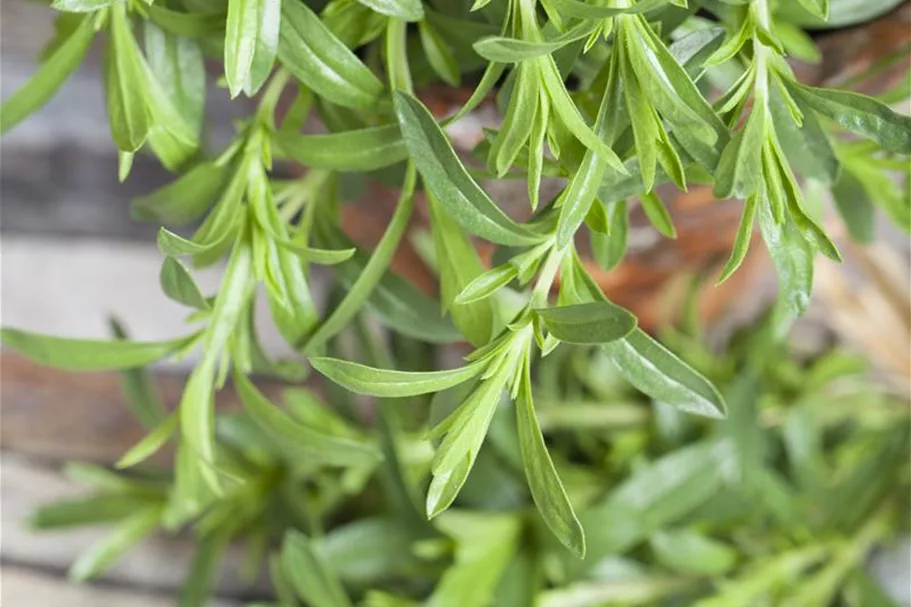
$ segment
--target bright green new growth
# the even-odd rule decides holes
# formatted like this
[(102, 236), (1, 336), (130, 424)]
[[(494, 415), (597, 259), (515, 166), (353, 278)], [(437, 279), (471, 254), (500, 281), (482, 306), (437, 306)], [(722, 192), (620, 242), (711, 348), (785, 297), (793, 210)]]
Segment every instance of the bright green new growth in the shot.
[[(74, 578), (90, 578), (159, 523), (171, 529), (194, 522), (202, 527), (201, 568), (281, 490), (300, 498), (294, 480), (318, 470), (342, 468), (349, 495), (379, 474), (412, 524), (430, 534), (427, 518), (456, 543), (455, 564), (442, 578), (429, 605), (488, 605), (501, 575), (512, 575), (520, 522), (447, 511), (459, 499), (491, 442), (514, 444), (511, 456), (546, 528), (577, 558), (586, 556), (586, 518), (573, 511), (579, 497), (567, 490), (543, 435), (548, 426), (535, 407), (535, 367), (552, 352), (595, 346), (621, 377), (665, 408), (721, 419), (728, 408), (711, 381), (639, 329), (634, 315), (608, 301), (581, 262), (575, 243), (584, 223), (590, 234), (593, 259), (610, 270), (626, 253), (629, 199), (637, 198), (656, 230), (673, 239), (674, 222), (655, 188), (709, 176), (717, 197), (744, 199), (744, 214), (723, 281), (742, 264), (757, 222), (780, 279), (779, 329), (804, 312), (810, 299), (815, 253), (840, 261), (840, 254), (805, 199), (800, 179), (829, 184), (853, 237), (870, 239), (874, 205), (907, 230), (911, 211), (887, 175), (911, 154), (911, 120), (871, 97), (799, 84), (785, 60), (787, 45), (775, 29), (828, 16), (829, 2), (801, 0), (797, 18), (770, 0), (490, 0), (463, 11), (453, 3), (410, 0), (333, 0), (319, 9), (299, 0), (189, 0), (183, 3), (70, 0), (55, 2), (61, 25), (35, 78), (8, 99), (2, 109), (3, 133), (44, 104), (78, 65), (94, 35), (104, 32), (106, 100), (121, 179), (127, 178), (134, 154), (149, 150), (178, 175), (172, 183), (133, 203), (135, 217), (160, 223), (161, 288), (168, 297), (191, 308), (202, 328), (180, 341), (148, 343), (79, 341), (3, 329), (3, 343), (40, 363), (78, 370), (130, 369), (203, 347), (176, 414), (156, 417), (149, 435), (120, 460), (120, 468), (137, 465), (173, 439), (177, 446), (173, 485), (120, 522), (112, 537), (74, 566)], [(488, 171), (462, 162), (440, 121), (415, 94), (436, 78), (452, 85), (484, 73), (460, 116), (477, 106), (498, 85), (504, 124), (481, 144)], [(295, 593), (312, 605), (350, 605), (330, 548), (290, 532), (271, 575), (282, 606), (296, 604)], [(381, 438), (321, 406), (310, 396), (289, 397), (286, 411), (269, 402), (248, 378), (255, 374), (299, 381), (308, 365), (347, 391), (378, 397)], [(396, 209), (374, 251), (356, 249), (340, 228), (341, 183), (356, 173), (402, 186)], [(249, 446), (265, 439), (270, 457), (294, 459), (288, 478), (262, 487), (232, 455), (215, 412), (216, 391), (231, 377), (245, 406)], [(475, 348), (461, 368), (440, 371), (390, 358), (377, 343), (355, 356), (344, 353), (344, 337), (369, 335), (365, 314), (402, 336), (433, 344), (469, 341)], [(222, 59), (230, 96), (258, 94), (256, 108), (226, 150), (210, 150), (201, 139), (206, 86), (203, 56)], [(389, 270), (421, 191), (426, 195), (440, 287), (439, 302), (419, 291)], [(731, 568), (730, 551), (696, 532), (654, 534), (649, 541), (657, 559), (677, 569), (719, 572)], [(522, 224), (506, 214), (478, 180), (486, 176), (526, 179), (533, 218)], [(252, 320), (255, 292), (264, 290), (275, 326), (300, 358), (276, 362), (262, 352)], [(327, 264), (341, 288), (330, 306), (318, 307), (310, 287), (310, 264)], [(228, 261), (218, 292), (201, 293), (191, 268)], [(310, 171), (290, 184), (271, 178), (273, 159), (297, 161)], [(497, 266), (485, 270), (470, 238), (497, 244)], [(739, 77), (718, 99), (710, 94), (718, 66)], [(543, 177), (564, 177), (566, 186), (553, 200), (540, 199)], [(328, 127), (324, 135), (299, 133), (312, 112)], [(234, 526), (223, 523), (226, 512), (243, 507), (255, 513)], [(486, 545), (471, 535), (491, 539), (488, 556), (478, 557), (462, 541)], [(278, 112), (281, 92), (291, 86), (298, 95), (286, 113)], [(407, 605), (411, 602), (368, 594), (367, 605)], [(167, 229), (203, 220), (189, 239)], [(419, 425), (398, 409), (425, 404)], [(470, 580), (475, 594), (459, 596), (461, 580)], [(507, 408), (515, 407), (515, 422), (498, 421)], [(701, 7), (719, 19), (716, 23), (695, 15)], [(680, 551), (701, 555), (696, 563), (679, 558)], [(187, 589), (188, 596), (205, 597), (206, 588)], [(605, 593), (600, 602), (627, 600)], [(842, 141), (844, 131), (865, 139)], [(724, 440), (705, 449), (730, 448)]]

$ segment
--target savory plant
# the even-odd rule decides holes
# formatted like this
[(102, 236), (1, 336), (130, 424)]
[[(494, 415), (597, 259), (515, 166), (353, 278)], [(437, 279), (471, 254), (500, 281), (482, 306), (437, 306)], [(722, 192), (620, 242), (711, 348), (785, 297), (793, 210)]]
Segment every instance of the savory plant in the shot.
[[(146, 3), (116, 0), (55, 0), (57, 31), (34, 78), (3, 103), (0, 130), (5, 132), (47, 101), (80, 63), (95, 37), (104, 36), (107, 108), (122, 181), (128, 177), (135, 154), (148, 150), (179, 177), (133, 204), (136, 218), (160, 223), (161, 290), (193, 311), (188, 321), (199, 328), (178, 339), (162, 342), (72, 340), (3, 328), (3, 344), (39, 362), (75, 370), (124, 369), (134, 393), (148, 382), (135, 368), (202, 349), (176, 412), (167, 412), (146, 394), (142, 411), (150, 433), (121, 459), (121, 469), (139, 465), (173, 439), (176, 445), (173, 483), (81, 472), (142, 496), (103, 520), (128, 512), (110, 540), (74, 566), (77, 579), (105, 570), (122, 547), (158, 527), (193, 526), (202, 539), (198, 567), (211, 570), (213, 556), (238, 532), (255, 538), (254, 569), (272, 539), (285, 536), (281, 562), (272, 572), (282, 604), (294, 604), (294, 591), (313, 605), (348, 605), (337, 567), (295, 528), (314, 536), (343, 503), (361, 517), (353, 498), (381, 480), (398, 515), (409, 518), (402, 537), (419, 541), (419, 554), (402, 555), (404, 596), (423, 597), (439, 577), (429, 604), (486, 605), (508, 567), (535, 567), (550, 584), (570, 583), (597, 560), (529, 557), (551, 540), (528, 537), (524, 517), (447, 510), (456, 502), (485, 509), (528, 492), (544, 524), (575, 559), (603, 551), (603, 523), (587, 524), (574, 510), (592, 501), (575, 494), (545, 442), (534, 377), (557, 352), (583, 352), (609, 366), (666, 410), (723, 419), (727, 406), (712, 382), (638, 327), (635, 315), (609, 301), (581, 263), (577, 235), (587, 231), (593, 257), (607, 269), (618, 265), (626, 250), (628, 200), (637, 200), (658, 232), (674, 238), (674, 224), (656, 188), (663, 184), (711, 183), (717, 198), (745, 200), (734, 251), (718, 280), (726, 280), (744, 260), (756, 223), (779, 275), (780, 295), (771, 323), (779, 337), (809, 304), (815, 253), (840, 260), (838, 249), (820, 225), (821, 211), (803, 192), (830, 187), (853, 236), (870, 239), (874, 204), (908, 231), (911, 211), (892, 174), (909, 169), (911, 120), (869, 96), (801, 84), (785, 59), (789, 54), (811, 58), (816, 48), (801, 27), (857, 22), (899, 4), (892, 0), (866, 2), (742, 0), (479, 0), (473, 5), (413, 0), (332, 0), (327, 4), (285, 0), (190, 0)], [(381, 239), (372, 253), (357, 249), (341, 228), (338, 211), (357, 175), (396, 185), (402, 193)], [(305, 391), (291, 391), (284, 410), (267, 400), (250, 378), (255, 375), (300, 381), (311, 367), (347, 391), (379, 398), (380, 427), (325, 410)], [(343, 339), (368, 313), (412, 347), (468, 341), (474, 348), (460, 368), (440, 370), (383, 354), (381, 345), (345, 354)], [(427, 202), (440, 287), (438, 302), (388, 270), (405, 232), (420, 189)], [(221, 60), (230, 96), (256, 97), (255, 107), (226, 150), (209, 150), (202, 140), (208, 56)], [(504, 120), (474, 151), (486, 164), (462, 162), (444, 128), (478, 107), (494, 93)], [(436, 79), (453, 86), (464, 79), (476, 81), (473, 94), (455, 114), (439, 121), (414, 92)], [(496, 469), (484, 460), (488, 443), (510, 444), (506, 462), (524, 472), (525, 484), (495, 486), (479, 503), (464, 494)], [(264, 290), (275, 326), (299, 358), (272, 361), (261, 348), (253, 322), (254, 294)], [(488, 179), (525, 179), (533, 216), (524, 224), (507, 215), (478, 182)], [(310, 288), (311, 264), (331, 266), (338, 294), (321, 311)], [(227, 260), (220, 288), (209, 297), (196, 286), (186, 260), (195, 268)], [(230, 378), (245, 404), (245, 416), (215, 416), (215, 394)], [(682, 450), (728, 467), (741, 444), (715, 441)], [(309, 169), (299, 180), (274, 179), (273, 160), (292, 161)], [(647, 518), (617, 526), (634, 544), (657, 529)], [(455, 566), (435, 577), (444, 550), (438, 532), (455, 541)], [(793, 561), (812, 568), (831, 552), (816, 544)], [(541, 201), (541, 179), (560, 178), (566, 184), (555, 198)], [(471, 238), (495, 244), (494, 266), (485, 268)], [(629, 471), (592, 458), (585, 477)], [(374, 529), (384, 547), (396, 525), (378, 518)], [(325, 134), (300, 133), (311, 113), (327, 128)], [(581, 437), (566, 458), (599, 446), (599, 440)], [(296, 95), (286, 112), (279, 112), (281, 94), (291, 87)], [(759, 572), (800, 569), (771, 559)], [(685, 535), (667, 541), (701, 546), (704, 538)], [(750, 476), (756, 460), (745, 460), (731, 469)], [(397, 599), (371, 594), (367, 604), (393, 605)], [(93, 521), (108, 511), (91, 506), (81, 515)], [(744, 581), (745, 592), (767, 592), (759, 582)], [(206, 594), (191, 583), (187, 605)], [(773, 494), (784, 486), (757, 472)], [(648, 443), (628, 439), (631, 457)], [(711, 427), (756, 426), (733, 419)], [(189, 238), (171, 230), (196, 224)], [(514, 423), (496, 421), (513, 407)], [(276, 502), (289, 511), (272, 519)]]
[[(458, 407), (468, 390), (461, 386), (443, 391), (428, 403), (426, 399), (384, 398), (377, 402), (378, 424), (365, 429), (344, 413), (357, 409), (357, 397), (346, 390), (333, 395), (330, 408), (312, 391), (295, 387), (283, 391), (284, 411), (268, 403), (242, 375), (237, 385), (247, 409), (216, 416), (219, 457), (232, 482), (189, 523), (197, 548), (178, 601), (181, 606), (205, 605), (230, 542), (242, 542), (247, 552), (240, 574), (252, 584), (267, 564), (271, 599), (254, 605), (341, 607), (355, 604), (382, 607), (418, 605), (576, 607), (618, 605), (726, 607), (732, 605), (869, 606), (894, 604), (866, 567), (871, 556), (908, 529), (910, 418), (907, 402), (870, 380), (863, 359), (834, 350), (802, 363), (777, 339), (773, 314), (759, 328), (737, 336), (725, 352), (712, 354), (693, 322), (664, 333), (665, 341), (722, 389), (732, 413), (722, 422), (686, 415), (670, 404), (647, 398), (621, 377), (610, 353), (597, 346), (558, 349), (538, 365), (533, 391), (538, 396), (535, 419), (549, 439), (550, 455), (586, 531), (587, 556), (581, 560), (564, 548), (534, 511), (536, 484), (526, 484), (527, 446), (521, 439), (527, 401), (501, 400), (489, 426), (489, 435), (454, 507), (428, 522), (419, 503), (419, 489), (435, 457), (426, 429)], [(119, 473), (86, 464), (70, 464), (65, 471), (92, 491), (82, 498), (48, 504), (34, 514), (31, 523), (44, 531), (107, 523), (114, 530), (74, 562), (70, 576), (82, 580), (98, 574), (160, 525), (174, 532), (177, 526), (167, 515), (178, 481), (172, 472), (146, 466)], [(419, 368), (428, 351), (417, 339), (401, 338), (390, 345), (374, 337), (364, 316), (343, 331), (342, 353), (369, 352), (367, 363), (392, 359)], [(166, 415), (152, 381), (142, 369), (124, 372), (127, 400), (139, 418), (151, 425)], [(355, 456), (358, 445), (372, 445), (385, 459)], [(352, 445), (352, 450), (317, 453), (327, 442)]]

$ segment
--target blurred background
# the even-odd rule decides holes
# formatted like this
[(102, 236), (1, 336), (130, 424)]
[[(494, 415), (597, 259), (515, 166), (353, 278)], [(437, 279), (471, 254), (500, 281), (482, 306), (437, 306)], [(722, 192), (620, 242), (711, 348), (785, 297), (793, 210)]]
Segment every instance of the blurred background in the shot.
[[(108, 316), (116, 315), (136, 338), (162, 339), (180, 334), (186, 311), (160, 293), (157, 279), (161, 258), (154, 241), (156, 226), (131, 220), (128, 201), (167, 182), (170, 176), (151, 158), (138, 155), (128, 182), (117, 183), (115, 149), (110, 141), (104, 107), (98, 49), (92, 50), (86, 63), (45, 108), (4, 137), (0, 151), (0, 193), (2, 197), (2, 323), (7, 325), (59, 335), (103, 338), (109, 336)], [(92, 586), (76, 586), (66, 581), (66, 570), (78, 554), (105, 532), (96, 529), (39, 534), (27, 529), (26, 518), (38, 506), (54, 499), (79, 495), (81, 490), (60, 474), (62, 463), (74, 459), (110, 465), (143, 434), (124, 406), (116, 374), (74, 374), (42, 368), (8, 352), (2, 352), (2, 485), (1, 601), (10, 607), (56, 605), (75, 607), (151, 607), (169, 605), (183, 578), (191, 543), (162, 536), (129, 553), (119, 565)], [(796, 325), (792, 339), (796, 350), (810, 356), (842, 343), (871, 362), (876, 378), (907, 398), (911, 381), (911, 276), (908, 238), (883, 222), (875, 246), (851, 245), (835, 217), (826, 228), (839, 235), (846, 262), (841, 268), (819, 258), (812, 311)], [(680, 236), (677, 241), (660, 240), (641, 215), (633, 218), (630, 258), (617, 270), (596, 276), (617, 302), (633, 309), (647, 328), (656, 329), (675, 319), (691, 277), (700, 272), (713, 277), (727, 257), (741, 212), (738, 205), (718, 206), (707, 191), (697, 186), (671, 203)], [(821, 64), (797, 66), (803, 81), (836, 86), (862, 73), (879, 58), (906, 47), (911, 39), (911, 7), (907, 4), (875, 22), (823, 35), (819, 40), (824, 55)], [(736, 328), (752, 322), (774, 296), (774, 274), (763, 253), (755, 248), (741, 272), (719, 289), (708, 279), (698, 298), (698, 315), (719, 344)], [(53, 30), (53, 11), (37, 2), (4, 2), (0, 27), (0, 87), (4, 98), (19, 87), (35, 69), (35, 58)], [(877, 556), (874, 568), (904, 605), (910, 605), (911, 548), (905, 540), (890, 553)], [(393, 201), (393, 193), (375, 192), (385, 204), (348, 208), (347, 231), (366, 246), (379, 238)], [(209, 139), (216, 147), (231, 139), (232, 119), (245, 113), (243, 102), (229, 103), (227, 92), (213, 87), (208, 96)], [(237, 582), (240, 553), (230, 554), (216, 591), (221, 606), (237, 605), (257, 591)], [(414, 247), (405, 246), (395, 268), (424, 287), (433, 282)], [(159, 383), (169, 403), (178, 399), (190, 361), (157, 370)], [(468, 119), (453, 133), (463, 150), (469, 149), (492, 114), (487, 107)], [(908, 58), (864, 85), (867, 93), (884, 89), (908, 73)], [(195, 274), (203, 290), (216, 287), (220, 271), (216, 267)], [(275, 333), (264, 334), (266, 348), (275, 353), (286, 351)], [(445, 114), (458, 100), (439, 95), (432, 107)], [(413, 242), (419, 245), (422, 227), (418, 220), (412, 228)], [(233, 395), (221, 393), (218, 405), (231, 408)], [(496, 195), (509, 206), (509, 190)]]

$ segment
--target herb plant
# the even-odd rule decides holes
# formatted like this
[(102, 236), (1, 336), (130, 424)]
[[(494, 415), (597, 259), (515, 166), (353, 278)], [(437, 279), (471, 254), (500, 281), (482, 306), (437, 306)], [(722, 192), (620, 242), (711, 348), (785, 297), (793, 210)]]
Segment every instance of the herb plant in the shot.
[[(200, 551), (182, 600), (187, 606), (203, 602), (213, 561), (232, 537), (250, 541), (254, 570), (279, 539), (283, 546), (270, 571), (280, 604), (348, 605), (352, 594), (372, 605), (503, 605), (544, 605), (657, 604), (667, 596), (703, 596), (714, 576), (732, 576), (705, 605), (751, 604), (757, 597), (826, 606), (840, 592), (874, 592), (859, 565), (894, 522), (893, 486), (906, 445), (906, 418), (884, 404), (882, 417), (843, 432), (844, 416), (803, 404), (801, 383), (782, 389), (756, 354), (742, 353), (745, 374), (737, 378), (688, 364), (638, 327), (634, 314), (610, 302), (582, 265), (579, 232), (587, 233), (593, 258), (610, 269), (624, 258), (629, 200), (637, 200), (659, 233), (676, 236), (657, 186), (709, 183), (719, 199), (743, 199), (743, 217), (723, 281), (742, 264), (756, 224), (779, 276), (780, 295), (763, 338), (783, 335), (810, 302), (815, 254), (841, 259), (804, 187), (829, 187), (852, 235), (869, 241), (875, 205), (908, 231), (911, 210), (893, 175), (909, 168), (911, 120), (879, 100), (852, 92), (811, 87), (796, 80), (786, 57), (816, 50), (801, 27), (865, 19), (898, 3), (872, 0), (852, 14), (849, 1), (697, 0), (479, 0), (473, 4), (411, 0), (199, 0), (165, 1), (55, 0), (59, 25), (34, 78), (2, 104), (3, 133), (46, 102), (79, 64), (95, 37), (104, 37), (106, 102), (121, 180), (128, 178), (135, 153), (152, 152), (177, 178), (132, 205), (137, 219), (158, 222), (163, 293), (191, 309), (192, 333), (164, 342), (73, 340), (3, 328), (3, 343), (38, 362), (75, 370), (123, 369), (149, 433), (121, 459), (118, 468), (137, 467), (171, 441), (176, 445), (172, 480), (76, 469), (102, 490), (86, 502), (48, 508), (37, 517), (42, 525), (119, 521), (112, 536), (73, 566), (80, 580), (104, 571), (122, 550), (159, 526), (194, 529)], [(382, 238), (371, 253), (355, 247), (339, 223), (347, 185), (365, 177), (393, 184), (402, 192)], [(440, 284), (439, 302), (389, 271), (421, 190), (426, 199)], [(220, 60), (230, 95), (257, 99), (228, 148), (214, 151), (203, 143), (207, 56)], [(375, 425), (349, 407), (332, 412), (306, 390), (290, 390), (283, 408), (268, 401), (251, 376), (301, 381), (311, 367), (333, 382), (326, 390), (341, 407), (353, 393), (377, 397)], [(139, 367), (161, 359), (182, 357), (202, 348), (176, 412), (158, 406)], [(622, 408), (581, 404), (579, 416), (539, 403), (610, 396), (585, 383), (589, 366), (618, 375), (657, 404)], [(455, 153), (445, 129), (493, 94), (504, 116), (501, 129), (486, 132), (471, 163)], [(275, 326), (300, 357), (274, 361), (262, 350), (253, 322), (254, 294), (264, 290)], [(435, 80), (454, 85), (475, 80), (474, 92), (455, 115), (439, 120), (415, 94)], [(478, 182), (492, 179), (526, 179), (532, 218), (523, 223), (507, 215)], [(473, 348), (458, 368), (439, 370), (426, 363), (431, 345), (465, 341)], [(310, 288), (311, 264), (331, 266), (338, 293), (320, 310)], [(243, 414), (215, 415), (215, 394), (230, 378), (245, 406)], [(887, 437), (880, 483), (869, 479), (859, 451)], [(190, 270), (227, 261), (219, 290), (202, 294)], [(365, 317), (377, 319), (396, 336), (393, 350), (371, 339)], [(307, 166), (305, 176), (289, 181), (273, 177), (273, 159)], [(726, 401), (706, 375), (732, 384), (728, 421), (704, 422), (678, 413), (724, 419)], [(723, 484), (734, 512), (701, 511)], [(816, 571), (792, 598), (782, 581), (801, 570)], [(496, 245), (492, 269), (484, 266), (472, 238)], [(829, 503), (839, 491), (866, 494), (836, 513)], [(555, 198), (542, 201), (541, 180), (566, 183)], [(636, 563), (642, 549), (655, 557), (662, 575)], [(620, 412), (629, 417), (621, 433), (601, 426)], [(300, 133), (312, 113), (329, 132)], [(563, 386), (561, 365), (571, 360), (581, 365)], [(762, 522), (776, 521), (778, 535), (762, 538)], [(283, 92), (296, 94), (286, 112), (279, 111)], [(842, 469), (833, 485), (820, 470)], [(189, 238), (171, 230), (196, 224)], [(757, 398), (777, 399), (767, 413)]]

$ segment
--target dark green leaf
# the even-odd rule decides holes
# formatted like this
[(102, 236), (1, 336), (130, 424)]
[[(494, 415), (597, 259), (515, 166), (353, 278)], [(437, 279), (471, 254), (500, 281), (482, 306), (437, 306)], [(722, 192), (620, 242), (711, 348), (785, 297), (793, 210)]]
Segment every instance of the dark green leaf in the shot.
[(688, 412), (715, 418), (725, 417), (726, 406), (721, 396), (709, 381), (641, 330), (637, 329), (627, 337), (602, 346), (621, 374), (635, 387), (657, 401), (671, 405)]
[(858, 93), (811, 87), (787, 81), (789, 91), (817, 112), (831, 119), (847, 130), (875, 141), (887, 150), (903, 154), (911, 154), (911, 117), (898, 114), (882, 103), (872, 98)]
[(401, 91), (395, 91), (395, 106), (403, 136), (411, 157), (423, 177), (426, 186), (451, 216), (467, 230), (495, 243), (516, 246), (535, 243), (543, 239), (516, 223), (504, 214), (470, 176), (459, 160), (433, 116), (418, 99)]
[(76, 69), (84, 58), (95, 35), (94, 20), (90, 15), (82, 18), (79, 24), (66, 39), (42, 64), (25, 85), (8, 97), (0, 107), (0, 135), (7, 131), (44, 105), (57, 91), (63, 83)]
[(636, 319), (634, 315), (620, 307), (605, 301), (536, 310), (536, 314), (542, 319), (550, 334), (564, 342), (576, 344), (603, 344), (620, 339), (630, 334), (636, 327)]

